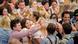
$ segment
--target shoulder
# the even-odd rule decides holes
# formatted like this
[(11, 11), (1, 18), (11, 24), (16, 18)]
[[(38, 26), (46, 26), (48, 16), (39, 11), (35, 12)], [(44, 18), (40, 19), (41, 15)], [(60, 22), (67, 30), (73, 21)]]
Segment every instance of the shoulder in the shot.
[(65, 44), (69, 43), (68, 42), (71, 38), (71, 36), (69, 35), (65, 35), (67, 36), (64, 36), (62, 40), (61, 39), (60, 43)]
[(3, 32), (3, 30), (4, 29), (0, 28), (0, 32)]
[(49, 41), (47, 37), (43, 39), (46, 43), (47, 42)]
[(59, 43), (62, 44), (66, 44), (67, 40), (66, 39), (62, 39), (62, 41), (61, 39)]
[(12, 30), (10, 33), (10, 36), (12, 36), (16, 34), (17, 33), (19, 32), (15, 31)]
[(41, 44), (48, 44), (49, 42), (48, 38), (47, 37), (41, 40)]
[(34, 38), (41, 38), (42, 33), (40, 32), (42, 31), (37, 31), (37, 32), (33, 34)]

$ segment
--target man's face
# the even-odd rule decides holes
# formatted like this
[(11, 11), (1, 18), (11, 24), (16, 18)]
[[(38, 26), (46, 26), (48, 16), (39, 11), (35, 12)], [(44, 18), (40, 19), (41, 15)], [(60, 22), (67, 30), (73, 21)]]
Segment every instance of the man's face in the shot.
[(16, 24), (17, 25), (13, 28), (17, 31), (21, 31), (21, 24), (20, 23)]
[(25, 3), (24, 2), (20, 2), (19, 5), (20, 10), (21, 9), (25, 8)]
[(64, 14), (63, 21), (67, 23), (70, 21), (70, 15), (68, 14)]

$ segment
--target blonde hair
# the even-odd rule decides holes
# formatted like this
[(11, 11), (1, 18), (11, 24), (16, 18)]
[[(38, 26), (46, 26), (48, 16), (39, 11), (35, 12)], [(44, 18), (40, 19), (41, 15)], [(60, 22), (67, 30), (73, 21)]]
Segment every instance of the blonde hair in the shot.
[(5, 29), (8, 28), (10, 28), (10, 20), (8, 16), (3, 16), (1, 21), (0, 24), (1, 22), (1, 27)]
[(40, 17), (37, 22), (40, 23), (42, 21), (44, 21), (44, 23), (46, 19), (44, 17)]
[(43, 26), (41, 26), (41, 30), (40, 28), (39, 32), (40, 30), (45, 38), (47, 36), (47, 32), (45, 24), (45, 18), (44, 17), (40, 17), (38, 21), (40, 23), (42, 24), (41, 25), (43, 24), (40, 22), (44, 21), (42, 22), (44, 22)]
[(37, 5), (37, 3), (38, 2), (34, 1), (32, 2), (32, 6)]

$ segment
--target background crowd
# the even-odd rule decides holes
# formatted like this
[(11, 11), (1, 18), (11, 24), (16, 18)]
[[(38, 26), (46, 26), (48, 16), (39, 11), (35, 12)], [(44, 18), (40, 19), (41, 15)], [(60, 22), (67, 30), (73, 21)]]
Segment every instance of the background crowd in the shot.
[(72, 4), (64, 3), (64, 0), (1, 0), (0, 3), (0, 44), (78, 44), (77, 40), (78, 42), (78, 7), (75, 6), (75, 4)]

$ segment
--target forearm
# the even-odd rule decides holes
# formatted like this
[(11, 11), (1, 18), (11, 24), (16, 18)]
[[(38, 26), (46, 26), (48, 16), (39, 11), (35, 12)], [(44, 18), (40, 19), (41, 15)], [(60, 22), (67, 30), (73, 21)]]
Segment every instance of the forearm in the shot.
[(0, 7), (3, 7), (5, 5), (6, 1), (7, 0), (4, 0), (2, 4), (0, 4)]
[(29, 33), (33, 34), (39, 30), (40, 29), (40, 25), (39, 24), (34, 26), (33, 26), (29, 29)]
[(30, 31), (24, 31), (26, 32), (21, 31), (19, 32), (14, 32), (12, 35), (13, 37), (18, 38), (22, 38), (26, 36), (28, 36), (29, 32)]

